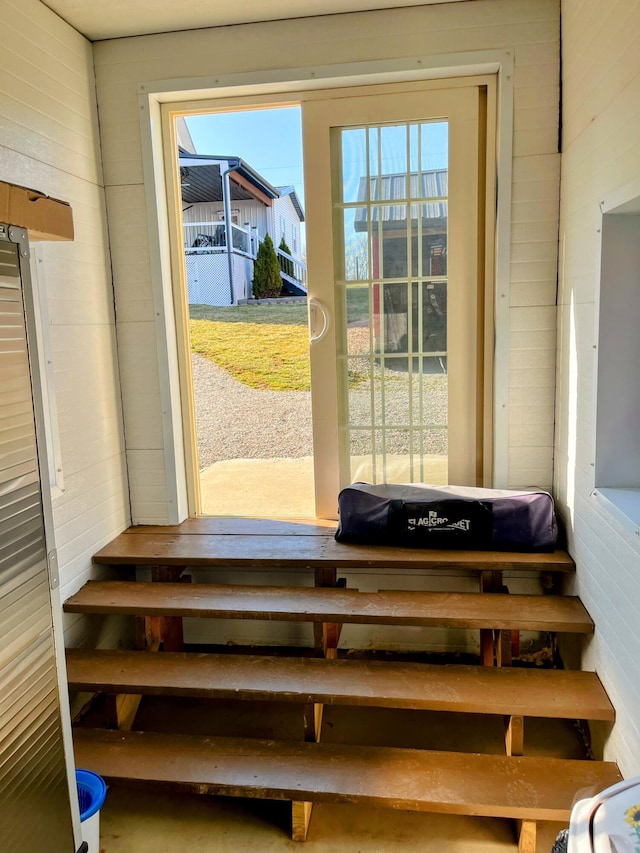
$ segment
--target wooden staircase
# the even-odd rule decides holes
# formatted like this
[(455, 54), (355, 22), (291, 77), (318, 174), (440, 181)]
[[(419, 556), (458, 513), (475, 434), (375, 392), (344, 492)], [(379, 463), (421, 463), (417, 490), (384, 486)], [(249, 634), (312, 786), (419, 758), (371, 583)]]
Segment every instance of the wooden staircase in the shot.
[[(535, 853), (537, 821), (567, 821), (576, 795), (589, 796), (622, 778), (613, 763), (525, 756), (524, 721), (528, 716), (613, 721), (615, 713), (595, 673), (499, 666), (508, 661), (512, 631), (590, 633), (594, 625), (578, 599), (559, 595), (509, 595), (503, 591), (503, 571), (539, 571), (545, 588), (557, 588), (557, 573), (571, 571), (573, 563), (565, 552), (548, 555), (421, 551), (347, 546), (333, 542), (333, 528), (320, 523), (209, 519), (189, 521), (178, 528), (131, 529), (96, 555), (95, 562), (126, 567), (151, 565), (153, 582), (119, 581), (90, 582), (64, 604), (66, 612), (129, 615), (136, 618), (138, 651), (68, 650), (69, 688), (109, 695), (114, 729), (75, 729), (76, 761), (111, 780), (172, 783), (196, 792), (290, 800), (292, 804), (292, 837), (305, 840), (313, 802), (357, 803), (401, 809), (514, 818), (520, 822), (519, 851)], [(492, 755), (320, 742), (325, 704), (498, 715), (505, 719), (505, 754)], [(202, 736), (191, 734), (130, 731), (140, 696), (161, 695), (298, 703), (301, 716), (300, 742)], [(340, 628), (344, 623), (453, 627), (480, 631), (482, 666), (337, 659)], [(181, 619), (185, 617), (303, 621), (315, 624), (316, 658), (182, 652)], [(478, 573), (481, 593), (379, 591), (364, 593), (338, 586), (337, 569), (374, 566), (430, 571), (434, 568)], [(178, 578), (190, 567), (235, 566), (287, 569), (293, 565), (313, 572), (316, 588), (179, 583)]]

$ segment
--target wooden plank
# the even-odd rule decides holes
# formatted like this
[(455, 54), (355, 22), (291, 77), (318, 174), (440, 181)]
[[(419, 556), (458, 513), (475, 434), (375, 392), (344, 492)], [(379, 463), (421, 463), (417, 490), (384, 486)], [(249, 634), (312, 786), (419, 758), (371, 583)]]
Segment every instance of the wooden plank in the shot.
[(370, 806), (531, 820), (567, 821), (577, 792), (588, 797), (622, 779), (617, 767), (611, 763), (531, 757), (510, 757), (378, 747), (269, 741), (174, 734), (77, 729), (74, 736), (77, 765), (90, 767), (108, 780), (178, 784), (196, 792), (300, 801), (350, 803)]
[(298, 587), (246, 586), (195, 584), (161, 584), (120, 581), (91, 581), (63, 604), (65, 612), (107, 613), (214, 618), (233, 618), (334, 623), (413, 625), (477, 629), (484, 628), (589, 633), (593, 631), (593, 623), (578, 597), (468, 593), (404, 592), (397, 591), (361, 592), (351, 589), (321, 589)]
[(128, 534), (178, 535), (240, 535), (244, 536), (257, 535), (280, 536), (321, 536), (333, 538), (337, 526), (335, 521), (316, 519), (294, 519), (231, 517), (203, 517), (201, 518), (190, 518), (178, 525), (157, 526), (153, 525), (138, 525), (128, 528), (123, 535)]
[[(156, 656), (139, 652), (71, 649), (66, 653), (70, 689), (121, 693), (170, 694), (206, 698), (272, 700), (307, 703), (338, 704), (508, 715), (584, 719), (614, 721), (614, 710), (595, 673), (578, 671), (513, 668), (502, 669), (450, 664), (444, 665), (342, 659), (294, 658), (257, 655), (219, 655), (195, 653), (163, 653)], [(308, 733), (315, 732), (315, 720), (309, 715)]]
[(511, 571), (574, 571), (574, 563), (565, 551), (540, 554), (507, 552), (449, 551), (343, 544), (326, 535), (201, 535), (163, 534), (153, 527), (153, 533), (122, 534), (94, 555), (93, 562), (101, 564), (171, 565), (241, 567), (311, 568), (329, 565), (339, 569), (356, 568), (407, 568), (452, 571), (481, 571), (488, 570)]

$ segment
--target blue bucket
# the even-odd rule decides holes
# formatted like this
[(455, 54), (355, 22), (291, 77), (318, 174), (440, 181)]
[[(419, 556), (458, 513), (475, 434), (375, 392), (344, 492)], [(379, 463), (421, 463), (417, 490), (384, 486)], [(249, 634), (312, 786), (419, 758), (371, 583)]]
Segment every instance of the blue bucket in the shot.
[(87, 820), (102, 809), (107, 792), (107, 787), (103, 778), (90, 770), (76, 770), (76, 783), (78, 790), (78, 801), (80, 804), (80, 821), (83, 822)]

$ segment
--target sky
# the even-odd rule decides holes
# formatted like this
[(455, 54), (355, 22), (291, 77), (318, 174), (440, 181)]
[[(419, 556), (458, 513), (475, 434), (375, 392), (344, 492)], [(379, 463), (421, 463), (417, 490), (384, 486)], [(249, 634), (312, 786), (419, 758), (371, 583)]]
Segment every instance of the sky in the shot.
[[(303, 171), (301, 107), (293, 107), (222, 112), (199, 116), (187, 116), (186, 121), (197, 152), (202, 154), (240, 157), (270, 183), (274, 186), (294, 186), (304, 209), (305, 205)], [(405, 127), (386, 126), (379, 131), (371, 131), (369, 139), (369, 167), (372, 173), (392, 174), (407, 169), (407, 138)], [(411, 169), (433, 169), (446, 168), (448, 156), (447, 122), (442, 121), (422, 124), (419, 147), (417, 124), (412, 127), (410, 138)], [(358, 201), (360, 178), (367, 173), (365, 129), (348, 129), (343, 137), (344, 201)], [(303, 222), (301, 237), (304, 244), (306, 235)]]
[(239, 156), (274, 186), (294, 186), (304, 207), (303, 169), (300, 107), (283, 108), (219, 113), (205, 116), (188, 116), (186, 121), (198, 154), (231, 155)]

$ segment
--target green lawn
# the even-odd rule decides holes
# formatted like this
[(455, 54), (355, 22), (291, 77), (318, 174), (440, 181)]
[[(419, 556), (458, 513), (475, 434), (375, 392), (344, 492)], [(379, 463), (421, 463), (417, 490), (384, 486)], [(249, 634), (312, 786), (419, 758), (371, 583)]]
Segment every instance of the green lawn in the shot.
[(202, 320), (217, 321), (229, 323), (244, 323), (274, 325), (286, 325), (307, 326), (307, 303), (289, 303), (291, 304), (248, 305), (224, 307), (219, 307), (204, 305), (190, 305), (190, 319), (195, 320)]
[(306, 303), (299, 304), (225, 307), (191, 306), (190, 334), (192, 351), (210, 359), (241, 382), (255, 389), (285, 391), (310, 391), (309, 352)]

